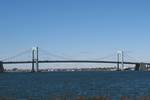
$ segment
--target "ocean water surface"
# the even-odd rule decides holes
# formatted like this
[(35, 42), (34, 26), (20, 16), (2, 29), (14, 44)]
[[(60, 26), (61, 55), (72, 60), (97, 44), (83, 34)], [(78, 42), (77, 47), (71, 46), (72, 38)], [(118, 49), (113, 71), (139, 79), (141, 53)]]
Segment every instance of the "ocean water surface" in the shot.
[(150, 72), (46, 72), (44, 73), (1, 73), (0, 76), (0, 96), (1, 98), (5, 98), (19, 100), (27, 100), (31, 98), (33, 99), (31, 100), (54, 100), (57, 98), (63, 98), (63, 100), (76, 100), (77, 97), (82, 97), (80, 96), (86, 97), (103, 96), (111, 98), (111, 100), (120, 100), (121, 96), (136, 97), (145, 96), (150, 97)]

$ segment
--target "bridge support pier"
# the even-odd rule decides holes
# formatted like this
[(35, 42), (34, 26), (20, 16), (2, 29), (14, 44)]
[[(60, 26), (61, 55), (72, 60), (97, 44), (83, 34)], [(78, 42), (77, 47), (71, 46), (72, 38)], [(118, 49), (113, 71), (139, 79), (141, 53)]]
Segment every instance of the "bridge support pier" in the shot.
[(140, 63), (138, 64), (136, 64), (135, 67), (135, 71), (147, 71), (147, 67), (146, 64)]
[(0, 61), (0, 73), (4, 72), (3, 62)]
[(140, 65), (141, 64), (135, 64), (135, 71), (139, 71)]

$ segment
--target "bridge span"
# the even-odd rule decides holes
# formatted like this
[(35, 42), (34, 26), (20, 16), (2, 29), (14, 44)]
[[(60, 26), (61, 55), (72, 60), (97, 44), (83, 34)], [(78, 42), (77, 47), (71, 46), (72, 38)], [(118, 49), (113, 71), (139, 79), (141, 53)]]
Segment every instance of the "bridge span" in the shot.
[[(91, 60), (42, 60), (36, 61), (38, 60), (35, 60), (31, 61), (15, 61), (1, 62), (0, 67), (2, 73), (4, 69), (4, 67), (3, 69), (4, 65), (11, 64), (32, 64), (32, 70), (30, 71), (35, 72), (35, 67), (34, 69), (35, 65), (33, 64), (36, 64), (37, 71), (38, 70), (40, 69), (38, 67), (40, 66), (37, 64), (42, 63), (100, 63), (113, 64), (117, 64), (117, 70), (121, 70), (119, 68), (119, 64), (122, 64), (122, 62), (114, 61), (105, 61)], [(146, 63), (136, 62), (123, 62), (123, 64), (128, 64), (135, 65), (135, 69), (139, 70), (139, 68), (141, 67), (141, 63), (143, 65), (150, 66), (150, 63)]]
[[(103, 61), (89, 60), (41, 60), (37, 62), (39, 63), (100, 63), (115, 64), (119, 64), (117, 63), (121, 64), (122, 62), (112, 61)], [(1, 62), (4, 64), (28, 64), (33, 63), (33, 61), (11, 61), (7, 62)], [(133, 64), (133, 65), (137, 64), (141, 64), (142, 63), (143, 64), (150, 65), (150, 63), (135, 62), (123, 62), (125, 64)], [(35, 64), (36, 62), (37, 61), (34, 61)]]
[[(116, 64), (117, 66), (117, 70), (120, 70), (120, 63), (122, 66), (122, 68), (124, 68), (124, 64), (128, 64), (135, 65), (135, 70), (139, 70), (141, 68), (146, 68), (148, 66), (149, 68), (150, 64), (150, 63), (140, 62), (130, 62), (124, 61), (124, 54), (122, 51), (120, 55), (120, 53), (117, 53), (116, 61), (102, 60), (39, 60), (39, 48), (37, 47), (31, 50), (33, 51), (31, 53), (30, 50), (19, 54), (15, 56), (11, 57), (8, 58), (13, 58), (17, 56), (19, 56), (27, 52), (28, 53), (29, 51), (32, 55), (32, 59), (31, 57), (32, 60), (22, 61), (4, 61), (7, 59), (5, 59), (1, 61), (0, 62), (0, 72), (4, 72), (4, 68), (5, 66), (3, 65), (14, 64), (32, 64), (32, 70), (30, 71), (35, 72), (35, 68), (36, 66), (36, 71), (39, 71), (39, 63), (99, 63), (112, 64)], [(120, 59), (121, 57), (121, 61)]]

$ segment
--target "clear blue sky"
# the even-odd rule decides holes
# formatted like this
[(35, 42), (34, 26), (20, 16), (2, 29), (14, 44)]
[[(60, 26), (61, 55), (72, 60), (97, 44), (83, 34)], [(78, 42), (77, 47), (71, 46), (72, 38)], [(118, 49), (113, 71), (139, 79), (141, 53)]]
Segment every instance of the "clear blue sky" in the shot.
[(112, 53), (118, 50), (123, 50), (132, 52), (131, 55), (134, 56), (144, 58), (142, 59), (146, 61), (150, 60), (150, 5), (150, 0), (0, 0), (0, 47), (1, 45), (0, 53), (1, 57), (9, 56), (28, 48), (38, 45), (38, 46), (56, 54), (62, 54), (74, 56), (101, 57)]

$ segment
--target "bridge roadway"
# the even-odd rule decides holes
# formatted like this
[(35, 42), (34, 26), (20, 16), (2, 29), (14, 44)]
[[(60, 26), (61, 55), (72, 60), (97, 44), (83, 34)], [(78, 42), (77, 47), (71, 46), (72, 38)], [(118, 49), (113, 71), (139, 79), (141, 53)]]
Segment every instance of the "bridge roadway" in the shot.
[[(121, 63), (123, 62), (111, 61), (103, 61), (89, 60), (39, 60), (38, 63), (106, 63), (110, 64), (108, 63), (113, 64)], [(3, 64), (27, 64), (34, 63), (31, 61), (10, 61), (6, 62), (3, 62)], [(124, 64), (141, 64), (142, 63), (143, 64), (150, 65), (150, 63), (140, 62), (124, 62)], [(35, 64), (36, 62), (37, 61), (34, 62)]]

